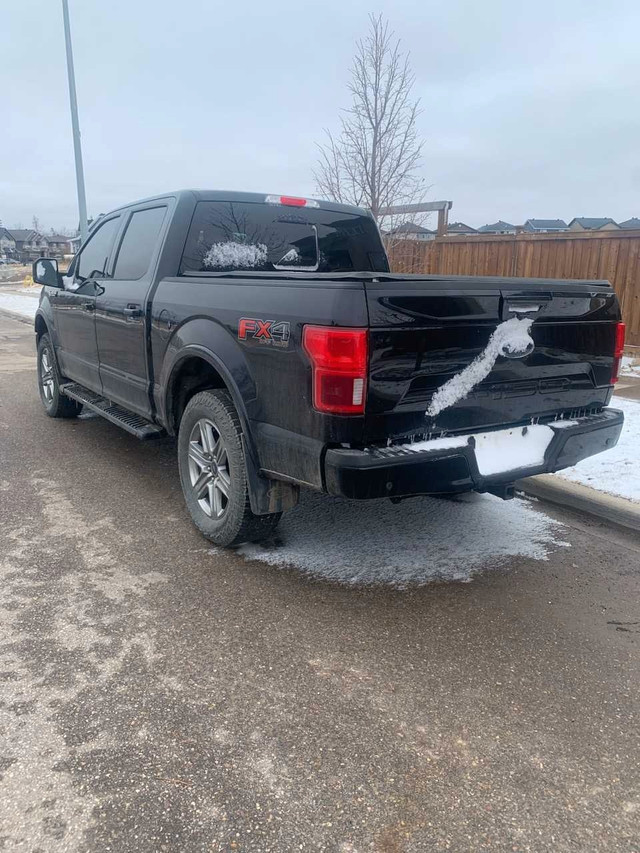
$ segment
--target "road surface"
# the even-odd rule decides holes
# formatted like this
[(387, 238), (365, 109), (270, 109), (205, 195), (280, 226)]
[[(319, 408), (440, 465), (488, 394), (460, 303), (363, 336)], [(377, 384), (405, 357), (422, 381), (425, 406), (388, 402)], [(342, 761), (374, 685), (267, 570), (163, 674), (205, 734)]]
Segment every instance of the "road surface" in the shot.
[[(314, 504), (304, 539), (285, 524), (280, 542), (262, 556), (216, 551), (191, 527), (183, 507), (172, 443), (143, 444), (98, 418), (54, 422), (43, 415), (36, 390), (31, 328), (0, 317), (0, 849), (12, 851), (128, 851), (315, 851), (401, 853), (420, 851), (640, 851), (640, 543), (634, 535), (532, 504), (475, 501), (450, 513), (414, 514), (399, 539), (385, 507), (371, 507), (371, 522), (347, 504), (335, 515), (335, 542), (329, 543), (325, 505)], [(375, 539), (376, 518), (387, 524), (383, 542), (413, 566), (400, 590), (384, 581), (382, 539)], [(374, 587), (323, 579), (315, 542), (326, 555), (327, 577), (341, 577), (341, 540)], [(423, 582), (436, 574), (433, 562), (441, 559), (453, 581)], [(488, 518), (512, 525), (501, 547)], [(283, 547), (287, 566), (266, 564)], [(420, 579), (420, 559), (431, 568)]]

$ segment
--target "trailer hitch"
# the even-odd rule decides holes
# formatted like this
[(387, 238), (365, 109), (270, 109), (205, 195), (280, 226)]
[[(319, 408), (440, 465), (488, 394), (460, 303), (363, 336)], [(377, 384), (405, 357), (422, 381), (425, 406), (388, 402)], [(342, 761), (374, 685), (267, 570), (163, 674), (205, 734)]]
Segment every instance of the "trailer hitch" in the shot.
[(514, 498), (515, 494), (515, 484), (513, 483), (498, 483), (487, 486), (486, 491), (504, 500), (510, 500)]

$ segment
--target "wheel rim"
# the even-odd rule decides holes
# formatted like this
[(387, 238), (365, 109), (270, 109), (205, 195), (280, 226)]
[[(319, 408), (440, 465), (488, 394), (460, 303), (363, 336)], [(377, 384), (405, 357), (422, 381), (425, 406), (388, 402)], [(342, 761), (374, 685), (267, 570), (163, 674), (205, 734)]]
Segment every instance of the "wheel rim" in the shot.
[(220, 519), (224, 516), (228, 508), (231, 482), (227, 448), (218, 429), (212, 420), (202, 418), (194, 425), (189, 440), (188, 463), (190, 482), (202, 510), (211, 518)]
[(55, 382), (51, 357), (47, 349), (43, 349), (41, 356), (41, 371), (40, 382), (43, 396), (47, 404), (52, 403), (54, 395), (55, 386)]

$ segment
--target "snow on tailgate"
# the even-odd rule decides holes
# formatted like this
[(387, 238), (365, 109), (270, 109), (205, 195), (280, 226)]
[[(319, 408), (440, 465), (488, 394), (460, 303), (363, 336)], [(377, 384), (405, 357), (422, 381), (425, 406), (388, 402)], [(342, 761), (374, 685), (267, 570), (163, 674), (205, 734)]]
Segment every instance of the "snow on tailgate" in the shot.
[(466, 368), (443, 384), (435, 393), (427, 410), (426, 415), (432, 418), (466, 397), (474, 387), (484, 380), (491, 372), (498, 357), (533, 350), (534, 343), (529, 333), (534, 319), (514, 317), (497, 326), (484, 350)]

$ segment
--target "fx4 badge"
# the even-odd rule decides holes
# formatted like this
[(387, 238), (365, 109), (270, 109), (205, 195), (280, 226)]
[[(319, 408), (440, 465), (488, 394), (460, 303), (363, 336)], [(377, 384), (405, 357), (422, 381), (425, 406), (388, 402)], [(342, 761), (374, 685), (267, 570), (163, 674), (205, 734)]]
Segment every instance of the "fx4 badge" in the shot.
[(290, 336), (290, 326), (289, 322), (283, 321), (265, 320), (254, 318), (242, 318), (239, 320), (238, 333), (238, 339), (244, 341), (253, 340), (261, 344), (269, 345), (284, 348), (288, 347)]

